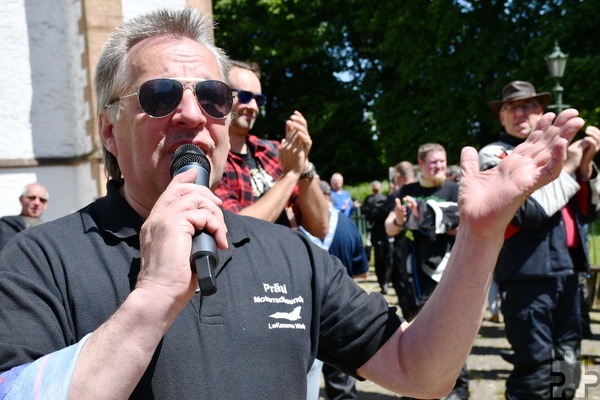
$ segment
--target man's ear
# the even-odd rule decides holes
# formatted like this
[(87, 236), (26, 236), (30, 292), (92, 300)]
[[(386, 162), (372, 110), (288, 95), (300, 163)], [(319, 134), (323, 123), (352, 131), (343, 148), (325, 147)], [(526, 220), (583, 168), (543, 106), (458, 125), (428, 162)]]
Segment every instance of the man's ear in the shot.
[(116, 140), (114, 133), (114, 126), (108, 117), (105, 113), (100, 113), (98, 116), (98, 127), (100, 139), (104, 147), (111, 153), (116, 157), (118, 152)]

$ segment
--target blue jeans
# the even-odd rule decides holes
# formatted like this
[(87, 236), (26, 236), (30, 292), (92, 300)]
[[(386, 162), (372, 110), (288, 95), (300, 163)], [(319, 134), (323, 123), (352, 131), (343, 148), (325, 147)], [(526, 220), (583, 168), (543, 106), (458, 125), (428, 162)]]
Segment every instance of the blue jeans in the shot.
[(488, 295), (488, 309), (492, 315), (498, 315), (500, 310), (500, 295), (498, 286), (496, 282), (492, 280)]
[(323, 362), (317, 359), (315, 359), (307, 375), (307, 400), (319, 400), (321, 374), (322, 370)]

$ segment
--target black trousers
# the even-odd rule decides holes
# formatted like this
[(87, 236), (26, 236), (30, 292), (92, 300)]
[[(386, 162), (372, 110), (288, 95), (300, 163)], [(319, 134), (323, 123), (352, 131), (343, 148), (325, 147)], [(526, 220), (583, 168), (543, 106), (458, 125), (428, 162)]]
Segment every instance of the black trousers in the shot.
[[(567, 276), (551, 277), (542, 279), (501, 283), (502, 302), (501, 307), (505, 322), (506, 335), (514, 353), (513, 368), (506, 382), (506, 400), (526, 399), (530, 400), (569, 399), (579, 385), (580, 377), (580, 363), (578, 359), (580, 350), (581, 338), (580, 294), (578, 286), (578, 278), (576, 274)], [(557, 384), (564, 379), (564, 384)]]
[(392, 283), (398, 299), (398, 303), (402, 311), (402, 315), (405, 319), (410, 320), (417, 314), (419, 307), (416, 298), (412, 277), (408, 270), (409, 258), (411, 250), (410, 243), (402, 238), (396, 238), (395, 242), (391, 244), (392, 252)]
[(391, 248), (389, 240), (386, 237), (381, 239), (376, 239), (372, 241), (372, 245), (374, 258), (374, 267), (378, 282), (382, 291), (387, 291), (387, 285), (391, 282), (392, 268), (392, 263)]

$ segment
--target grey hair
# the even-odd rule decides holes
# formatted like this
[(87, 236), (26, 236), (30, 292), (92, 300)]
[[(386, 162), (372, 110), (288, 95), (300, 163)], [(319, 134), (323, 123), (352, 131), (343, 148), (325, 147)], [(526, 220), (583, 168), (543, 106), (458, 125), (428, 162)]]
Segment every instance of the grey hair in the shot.
[(29, 191), (31, 187), (38, 186), (44, 189), (44, 190), (46, 194), (46, 199), (49, 199), (49, 194), (47, 188), (42, 184), (38, 182), (34, 182), (30, 184), (29, 184), (24, 187), (20, 196), (18, 197), (21, 198), (25, 197), (29, 195)]
[[(213, 36), (213, 23), (210, 17), (193, 8), (186, 8), (182, 10), (173, 10), (165, 9), (157, 10), (135, 18), (124, 24), (113, 32), (104, 45), (100, 54), (95, 75), (95, 83), (97, 99), (97, 113), (104, 112), (111, 123), (116, 123), (120, 117), (120, 106), (119, 97), (126, 88), (131, 77), (128, 60), (128, 54), (132, 47), (145, 39), (157, 37), (189, 38), (206, 47), (216, 60), (223, 81), (227, 82), (230, 65), (229, 59), (223, 50), (215, 46)], [(122, 175), (116, 158), (103, 145), (103, 154), (106, 173), (109, 179), (120, 179)]]

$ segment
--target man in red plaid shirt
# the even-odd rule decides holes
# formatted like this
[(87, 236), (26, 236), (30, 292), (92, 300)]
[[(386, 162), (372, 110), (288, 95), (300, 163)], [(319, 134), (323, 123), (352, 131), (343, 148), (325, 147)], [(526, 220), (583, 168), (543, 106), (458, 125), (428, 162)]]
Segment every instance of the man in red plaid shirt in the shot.
[(327, 234), (329, 216), (328, 205), (320, 189), (314, 167), (308, 158), (312, 143), (305, 118), (296, 110), (286, 122), (286, 137), (280, 142), (263, 139), (249, 133), (253, 126), (259, 113), (260, 107), (266, 103), (266, 96), (261, 93), (260, 72), (255, 64), (233, 62), (229, 77), (229, 83), (234, 95), (231, 124), (229, 129), (230, 149), (223, 178), (214, 192), (223, 200), (223, 208), (241, 214), (289, 226), (301, 225), (314, 236), (323, 237)]

